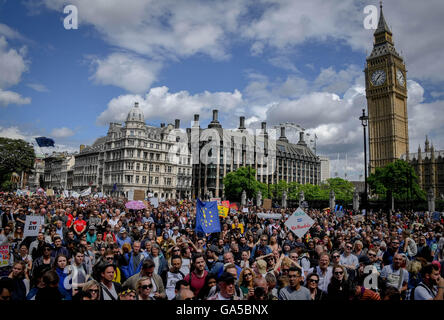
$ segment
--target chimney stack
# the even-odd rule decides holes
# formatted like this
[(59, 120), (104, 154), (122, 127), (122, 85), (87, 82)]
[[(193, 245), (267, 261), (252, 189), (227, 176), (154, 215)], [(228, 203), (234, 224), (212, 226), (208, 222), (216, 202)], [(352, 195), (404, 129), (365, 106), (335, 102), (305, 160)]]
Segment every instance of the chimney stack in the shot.
[(300, 131), (302, 132), (299, 132), (299, 139), (298, 144), (301, 145), (307, 145), (305, 141), (304, 140), (304, 131)]
[(199, 114), (194, 114), (194, 121), (192, 126), (195, 127), (199, 127)]
[(175, 119), (175, 129), (179, 129), (180, 127), (180, 119)]
[(135, 102), (135, 107), (138, 107), (139, 105), (139, 103), (137, 102)]
[(281, 126), (281, 136), (279, 138), (280, 141), (288, 142), (288, 140), (286, 136), (285, 135), (285, 126)]
[(239, 129), (243, 130), (246, 129), (245, 126), (245, 117), (243, 116), (240, 117), (240, 122)]
[(161, 123), (160, 125), (162, 129), (163, 128), (165, 127), (165, 123)]
[(214, 110), (213, 111), (213, 122), (218, 122), (218, 110), (216, 109)]

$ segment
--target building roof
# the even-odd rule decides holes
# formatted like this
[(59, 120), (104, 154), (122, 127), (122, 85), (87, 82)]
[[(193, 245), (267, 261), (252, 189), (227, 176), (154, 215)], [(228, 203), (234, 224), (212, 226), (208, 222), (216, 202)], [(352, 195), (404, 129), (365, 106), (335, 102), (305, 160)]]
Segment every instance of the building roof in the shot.
[(139, 107), (138, 102), (135, 102), (135, 104), (130, 111), (127, 116), (127, 120), (125, 121), (134, 121), (141, 122), (145, 123), (143, 112)]
[(374, 33), (374, 35), (380, 34), (386, 32), (390, 34), (392, 34), (392, 33), (385, 20), (383, 13), (382, 1), (381, 0), (380, 7), (380, 16), (377, 29), (376, 30)]

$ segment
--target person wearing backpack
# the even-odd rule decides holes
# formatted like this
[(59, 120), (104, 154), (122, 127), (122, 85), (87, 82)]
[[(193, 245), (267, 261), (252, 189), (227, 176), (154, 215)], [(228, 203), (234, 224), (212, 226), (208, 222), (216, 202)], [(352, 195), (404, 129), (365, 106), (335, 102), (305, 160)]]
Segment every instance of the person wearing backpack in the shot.
[(430, 263), (423, 267), (421, 271), (423, 281), (414, 289), (411, 295), (411, 299), (416, 300), (443, 300), (444, 288), (444, 278), (440, 276), (440, 268), (435, 264)]

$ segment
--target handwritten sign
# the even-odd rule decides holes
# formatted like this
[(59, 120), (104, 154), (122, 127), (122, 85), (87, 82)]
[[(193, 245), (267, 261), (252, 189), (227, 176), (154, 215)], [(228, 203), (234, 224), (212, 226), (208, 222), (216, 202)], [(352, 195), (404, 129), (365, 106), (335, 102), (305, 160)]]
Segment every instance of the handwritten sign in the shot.
[(26, 217), (24, 233), (24, 237), (31, 236), (37, 236), (39, 231), (40, 227), (42, 224), (44, 218), (40, 216), (28, 216)]
[(133, 200), (138, 200), (143, 201), (145, 198), (145, 191), (143, 190), (134, 190)]
[(272, 202), (271, 199), (264, 199), (263, 202), (263, 208), (267, 210), (270, 210), (272, 206)]
[(1, 246), (0, 247), (0, 267), (4, 267), (9, 265), (10, 256), (9, 245), (3, 245)]
[(301, 238), (303, 237), (305, 233), (307, 233), (314, 223), (314, 220), (309, 217), (301, 208), (298, 208), (290, 217), (285, 223), (286, 226), (297, 236)]

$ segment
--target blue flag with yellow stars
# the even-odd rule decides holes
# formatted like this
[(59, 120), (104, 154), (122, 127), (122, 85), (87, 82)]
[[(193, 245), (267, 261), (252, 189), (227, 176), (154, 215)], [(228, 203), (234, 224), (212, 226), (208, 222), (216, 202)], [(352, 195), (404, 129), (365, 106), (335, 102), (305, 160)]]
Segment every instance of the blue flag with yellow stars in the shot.
[(196, 231), (206, 233), (215, 233), (221, 231), (217, 201), (207, 202), (203, 202), (199, 199), (197, 199), (196, 218)]

